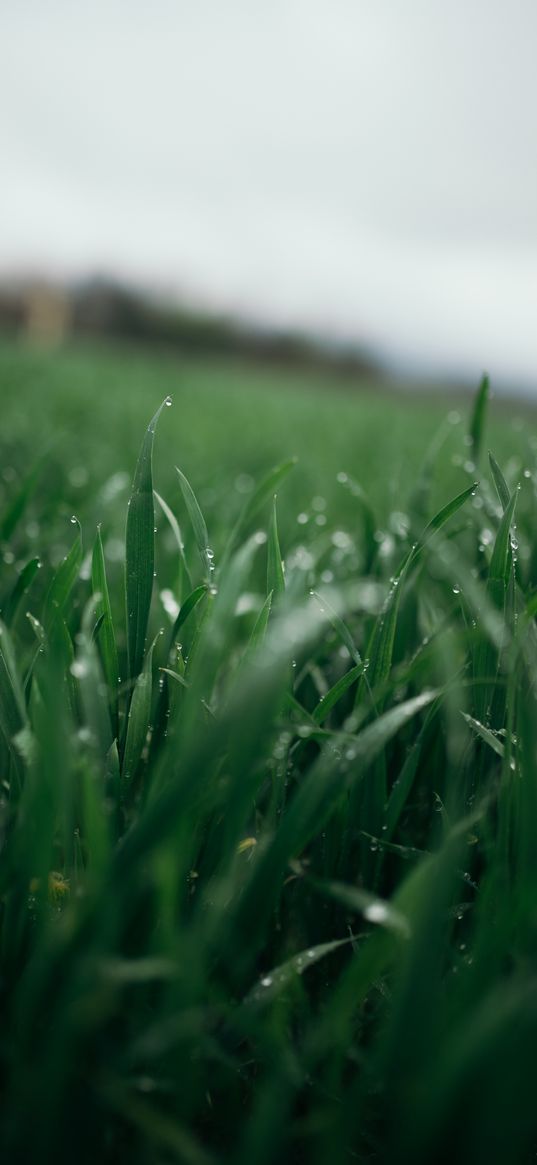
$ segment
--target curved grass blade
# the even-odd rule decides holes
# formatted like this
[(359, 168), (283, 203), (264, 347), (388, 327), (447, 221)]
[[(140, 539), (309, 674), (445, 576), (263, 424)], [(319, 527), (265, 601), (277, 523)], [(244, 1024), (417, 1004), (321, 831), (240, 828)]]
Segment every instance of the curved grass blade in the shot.
[(364, 670), (362, 662), (352, 668), (339, 679), (319, 702), (315, 708), (312, 714), (314, 720), (317, 724), (321, 724), (327, 717), (337, 703), (353, 684), (363, 673)]
[(0, 725), (10, 749), (14, 737), (27, 725), (27, 715), (22, 686), (18, 676), (15, 659), (15, 654), (9, 633), (5, 625), (0, 622)]
[[(367, 675), (369, 686), (373, 691), (384, 684), (390, 674), (402, 584), (409, 570), (415, 563), (428, 542), (465, 503), (475, 492), (478, 483), (473, 483), (438, 511), (428, 524), (420, 537), (404, 558), (393, 580), (382, 610), (375, 624), (368, 651), (369, 669)], [(363, 683), (358, 686), (357, 701), (361, 699), (363, 691)]]
[(263, 975), (244, 999), (244, 1004), (264, 1004), (270, 1001), (306, 971), (332, 952), (350, 943), (351, 938), (347, 937), (342, 939), (320, 944), (304, 950)]
[(128, 679), (135, 679), (142, 670), (154, 577), (154, 507), (152, 473), (152, 457), (154, 438), (157, 423), (164, 406), (172, 402), (167, 397), (150, 422), (143, 441), (136, 468), (128, 508), (126, 534), (126, 595), (127, 631)]
[(410, 926), (407, 917), (389, 902), (361, 888), (336, 881), (326, 881), (309, 876), (308, 883), (321, 893), (339, 902), (346, 907), (361, 914), (367, 921), (392, 931), (396, 934), (407, 939), (410, 935)]
[(297, 458), (293, 457), (273, 467), (258, 485), (246, 503), (240, 515), (229, 539), (224, 556), (225, 562), (234, 548), (239, 536), (269, 497), (274, 494), (278, 487), (297, 463)]
[(210, 546), (206, 523), (194, 492), (187, 478), (177, 466), (176, 468), (184, 500), (187, 508), (194, 534), (197, 547), (205, 573), (206, 581), (210, 579), (214, 571), (214, 556)]
[(59, 619), (64, 616), (65, 611), (70, 594), (79, 575), (82, 559), (82, 545), (80, 524), (75, 519), (78, 530), (77, 536), (69, 552), (58, 568), (51, 582), (45, 601), (42, 622), (49, 639)]
[(474, 482), (438, 511), (425, 528), (412, 552), (416, 557), (434, 533), (440, 530), (445, 524), (465, 503), (470, 497), (474, 496), (478, 486), (478, 482)]
[(131, 781), (135, 774), (139, 765), (150, 725), (152, 694), (152, 663), (154, 647), (159, 637), (160, 631), (146, 655), (143, 669), (136, 679), (129, 710), (125, 745), (122, 768), (122, 778), (123, 788), (125, 793), (125, 782)]
[(363, 662), (349, 630), (343, 619), (333, 608), (326, 598), (313, 590), (312, 595), (318, 603), (321, 609), (328, 617), (330, 623), (343, 644), (347, 649), (356, 666), (362, 666)]
[(474, 733), (487, 743), (492, 750), (499, 756), (503, 758), (505, 749), (503, 744), (494, 733), (479, 721), (467, 713), (461, 712), (465, 720)]
[(77, 653), (71, 668), (71, 672), (77, 683), (83, 710), (85, 727), (89, 730), (91, 744), (98, 758), (103, 761), (108, 754), (113, 742), (108, 696), (97, 648), (93, 638), (91, 627), (95, 616), (96, 602), (92, 599), (88, 604), (84, 613), (81, 632), (77, 635)]
[(489, 579), (502, 581), (507, 587), (512, 565), (512, 559), (510, 535), (518, 493), (514, 490), (510, 498), (499, 525), (489, 568)]
[(0, 541), (4, 542), (8, 542), (14, 533), (24, 513), (36, 486), (41, 467), (38, 463), (28, 475), (22, 484), (0, 525)]
[(175, 538), (179, 553), (181, 571), (186, 578), (189, 588), (192, 589), (192, 582), (184, 551), (184, 545), (180, 528), (176, 518), (173, 512), (166, 502), (155, 489), (154, 495), (171, 528)]
[(118, 731), (118, 721), (117, 698), (119, 667), (113, 620), (109, 595), (101, 534), (99, 526), (94, 545), (92, 559), (92, 584), (94, 595), (99, 596), (95, 605), (95, 614), (100, 623), (98, 635), (98, 641), (104, 674), (108, 688), (110, 701), (114, 734), (117, 739)]
[(347, 473), (340, 473), (337, 481), (344, 486), (359, 503), (362, 517), (364, 546), (366, 554), (364, 566), (364, 573), (368, 574), (378, 548), (375, 538), (375, 534), (377, 525), (374, 510), (367, 494), (358, 481)]
[[(506, 630), (511, 630), (505, 621), (506, 605), (508, 590), (513, 568), (513, 559), (511, 547), (511, 529), (518, 492), (514, 491), (500, 521), (492, 554), (486, 588), (487, 597), (504, 618), (504, 626)], [(478, 683), (476, 689), (476, 702), (477, 720), (486, 725), (490, 719), (494, 703), (499, 719), (503, 719), (503, 711), (499, 704), (500, 699), (495, 681), (501, 653), (493, 643), (483, 627), (479, 636), (475, 654), (474, 675)]]
[(34, 557), (28, 561), (20, 573), (13, 589), (7, 600), (5, 607), (4, 618), (6, 625), (11, 625), (15, 621), (22, 601), (25, 595), (29, 590), (40, 568), (41, 564), (39, 557)]
[(181, 606), (175, 622), (172, 633), (172, 642), (174, 642), (181, 628), (186, 622), (190, 615), (204, 596), (208, 594), (208, 588), (206, 583), (202, 583), (193, 590)]
[(274, 592), (270, 591), (258, 615), (253, 628), (247, 648), (247, 652), (253, 652), (261, 648), (264, 640), (272, 605), (273, 593)]
[(285, 592), (285, 581), (278, 535), (276, 505), (276, 497), (274, 497), (268, 536), (267, 551), (267, 594), (272, 594), (275, 601)]
[(502, 472), (493, 454), (489, 450), (489, 462), (496, 489), (504, 514), (510, 502), (510, 492)]
[(479, 459), (486, 417), (487, 406), (490, 393), (490, 384), (488, 375), (484, 374), (482, 378), (475, 399), (469, 427), (469, 435), (474, 463), (477, 464)]

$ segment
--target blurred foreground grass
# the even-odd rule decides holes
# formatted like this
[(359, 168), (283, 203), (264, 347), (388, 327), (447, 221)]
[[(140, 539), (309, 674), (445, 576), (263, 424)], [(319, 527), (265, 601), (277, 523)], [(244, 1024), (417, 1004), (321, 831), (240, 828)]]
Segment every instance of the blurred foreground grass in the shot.
[(210, 1163), (454, 1162), (528, 1163), (535, 1158), (534, 1051), (537, 1032), (537, 636), (536, 440), (531, 412), (521, 422), (504, 407), (487, 426), (487, 383), (470, 409), (442, 399), (346, 393), (241, 367), (189, 365), (91, 350), (44, 356), (6, 345), (0, 352), (3, 415), (0, 610), (0, 1140), (8, 1162)]

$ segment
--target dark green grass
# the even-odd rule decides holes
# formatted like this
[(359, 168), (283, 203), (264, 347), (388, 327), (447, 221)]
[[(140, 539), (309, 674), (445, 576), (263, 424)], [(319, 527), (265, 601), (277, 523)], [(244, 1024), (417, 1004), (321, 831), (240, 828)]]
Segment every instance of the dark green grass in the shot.
[[(537, 1024), (537, 797), (536, 472), (534, 435), (497, 417), (486, 432), (486, 390), (457, 422), (452, 403), (314, 389), (237, 367), (199, 366), (80, 351), (45, 357), (12, 347), (2, 349), (4, 481), (1, 516), (0, 755), (2, 778), (0, 873), (0, 1139), (8, 1162), (258, 1163), (287, 1162), (531, 1162), (537, 1149), (533, 1067)], [(299, 465), (269, 470), (298, 453)], [(168, 392), (175, 404), (155, 415)]]

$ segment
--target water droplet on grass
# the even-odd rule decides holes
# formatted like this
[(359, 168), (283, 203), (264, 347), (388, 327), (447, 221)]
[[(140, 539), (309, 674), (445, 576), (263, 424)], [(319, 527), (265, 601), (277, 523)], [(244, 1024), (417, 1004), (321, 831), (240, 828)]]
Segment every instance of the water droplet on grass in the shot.
[(364, 916), (368, 921), (379, 923), (385, 922), (388, 917), (388, 911), (386, 906), (380, 902), (374, 902), (365, 907), (364, 912)]

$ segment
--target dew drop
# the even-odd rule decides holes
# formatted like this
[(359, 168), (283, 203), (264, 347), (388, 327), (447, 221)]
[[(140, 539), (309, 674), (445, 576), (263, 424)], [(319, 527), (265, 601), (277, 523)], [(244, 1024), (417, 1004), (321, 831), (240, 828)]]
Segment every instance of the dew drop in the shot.
[(387, 920), (388, 914), (386, 906), (380, 902), (374, 902), (364, 908), (364, 917), (372, 922), (381, 923)]

